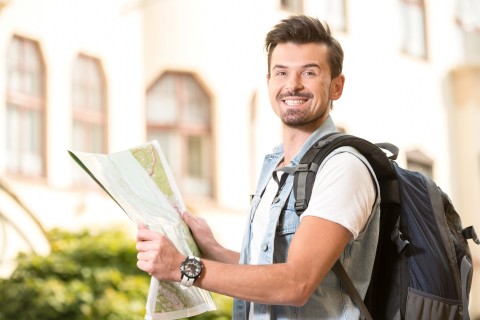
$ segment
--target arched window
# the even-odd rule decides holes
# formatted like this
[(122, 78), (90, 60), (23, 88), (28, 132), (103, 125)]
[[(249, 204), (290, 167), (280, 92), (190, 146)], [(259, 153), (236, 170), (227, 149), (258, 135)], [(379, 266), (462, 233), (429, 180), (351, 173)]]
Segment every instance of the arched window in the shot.
[(187, 73), (167, 72), (160, 77), (147, 91), (146, 105), (147, 135), (148, 140), (156, 139), (158, 140), (173, 172), (178, 185), (182, 193), (193, 196), (212, 196), (213, 187), (211, 174), (212, 162), (211, 121), (211, 100), (203, 87), (192, 74)]
[(102, 67), (99, 60), (81, 54), (74, 62), (72, 80), (72, 110), (73, 122), (72, 149), (88, 152), (103, 153), (107, 153), (107, 123), (105, 79)]
[(10, 173), (34, 177), (42, 177), (46, 176), (45, 135), (45, 69), (38, 43), (31, 40), (15, 36), (10, 43), (7, 56), (6, 93), (6, 122), (4, 127), (6, 131), (6, 170)]
[[(72, 149), (78, 151), (98, 153), (107, 153), (107, 123), (106, 88), (104, 72), (100, 62), (98, 59), (84, 55), (79, 55), (75, 60), (73, 65), (72, 76), (71, 107), (72, 105), (72, 135), (71, 139)], [(82, 169), (72, 162), (73, 167), (72, 172), (75, 185), (87, 187), (94, 185), (93, 181), (84, 173)]]

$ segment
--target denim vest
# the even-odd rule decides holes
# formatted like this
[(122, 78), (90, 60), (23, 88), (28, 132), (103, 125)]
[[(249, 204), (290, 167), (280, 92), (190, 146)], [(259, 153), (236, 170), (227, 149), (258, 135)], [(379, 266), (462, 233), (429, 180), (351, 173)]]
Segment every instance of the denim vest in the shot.
[[(254, 319), (359, 319), (360, 314), (342, 285), (334, 273), (330, 271), (325, 277), (320, 285), (313, 293), (305, 305), (301, 307), (277, 305), (254, 304)], [(268, 226), (263, 239), (258, 264), (268, 264), (285, 262), (290, 243), (298, 227), (300, 220), (294, 208), (295, 199), (292, 192), (293, 180), (293, 175), (289, 175), (270, 208)], [(340, 258), (343, 265), (361, 296), (365, 296), (368, 286), (373, 265), (378, 237), (380, 201), (378, 194), (374, 207), (366, 227), (355, 240), (350, 242), (346, 247)], [(247, 264), (250, 260), (251, 224), (253, 220), (262, 195), (273, 172), (283, 155), (283, 146), (279, 146), (274, 149), (274, 153), (266, 156), (255, 194), (252, 199), (250, 214), (245, 233), (240, 258), (240, 264)], [(305, 153), (318, 139), (327, 134), (336, 130), (333, 120), (329, 117), (307, 140), (293, 160), (290, 165), (296, 167)], [(238, 320), (248, 319), (250, 311), (250, 302), (234, 299), (233, 319)], [(328, 158), (340, 152), (350, 152), (364, 162), (374, 177), (374, 173), (367, 160), (354, 149), (349, 147), (342, 147), (331, 153)], [(375, 180), (377, 191), (379, 185)]]

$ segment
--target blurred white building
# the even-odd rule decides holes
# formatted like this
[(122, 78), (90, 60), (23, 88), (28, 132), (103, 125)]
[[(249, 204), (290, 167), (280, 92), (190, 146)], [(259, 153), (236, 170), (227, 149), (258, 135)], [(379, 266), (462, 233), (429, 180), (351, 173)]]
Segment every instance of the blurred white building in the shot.
[[(0, 0), (0, 182), (0, 268), (3, 276), (7, 276), (17, 250), (49, 251), (43, 232), (54, 227), (70, 229), (120, 227), (134, 232), (133, 222), (70, 160), (67, 149), (106, 153), (125, 149), (154, 138), (160, 140), (189, 209), (209, 221), (221, 242), (233, 249), (239, 249), (249, 204), (249, 194), (253, 193), (263, 156), (280, 141), (280, 125), (269, 107), (265, 76), (267, 71), (263, 42), (266, 32), (283, 17), (297, 13), (306, 13), (328, 22), (345, 50), (344, 72), (346, 79), (344, 95), (335, 105), (333, 116), (340, 128), (375, 142), (388, 141), (400, 146), (400, 164), (428, 173), (451, 196), (466, 226), (473, 224), (480, 230), (480, 49), (480, 3), (474, 0), (450, 0), (438, 2), (430, 0), (242, 0)], [(471, 297), (472, 316), (480, 316), (480, 284), (476, 276)], [(472, 245), (475, 267), (480, 270), (480, 250)]]

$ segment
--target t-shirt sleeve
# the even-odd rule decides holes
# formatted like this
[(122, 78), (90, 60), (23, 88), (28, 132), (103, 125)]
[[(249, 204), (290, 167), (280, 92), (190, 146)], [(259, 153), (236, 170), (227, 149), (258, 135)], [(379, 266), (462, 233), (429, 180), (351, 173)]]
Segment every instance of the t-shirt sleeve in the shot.
[(321, 170), (317, 174), (312, 191), (312, 195), (308, 207), (302, 215), (302, 218), (306, 216), (317, 216), (339, 224), (348, 229), (352, 234), (355, 240), (362, 231), (367, 223), (375, 201), (376, 193), (374, 183), (369, 171), (365, 164), (354, 155), (348, 152), (344, 152), (335, 155), (328, 159)]

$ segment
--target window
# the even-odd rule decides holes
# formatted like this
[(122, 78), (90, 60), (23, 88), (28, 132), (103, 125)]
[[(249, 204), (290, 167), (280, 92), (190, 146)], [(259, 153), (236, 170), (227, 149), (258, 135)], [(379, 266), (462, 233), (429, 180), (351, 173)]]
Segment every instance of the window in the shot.
[(280, 0), (281, 8), (281, 9), (295, 13), (299, 14), (302, 13), (303, 13), (303, 1), (301, 0)]
[(100, 63), (97, 59), (87, 56), (81, 55), (74, 61), (72, 80), (72, 107), (73, 125), (72, 146), (75, 150), (79, 150), (87, 152), (106, 153), (106, 130), (107, 126), (106, 103), (105, 84), (103, 71)]
[(148, 140), (157, 139), (160, 144), (182, 193), (192, 196), (212, 196), (213, 191), (211, 173), (212, 164), (211, 119), (211, 102), (208, 95), (200, 84), (192, 74), (187, 73), (167, 72), (158, 79), (147, 92), (146, 104), (147, 130), (147, 136)]
[(346, 0), (319, 0), (315, 4), (316, 8), (315, 10), (319, 19), (328, 23), (329, 27), (334, 30), (345, 32), (347, 31), (346, 5)]
[(40, 50), (38, 44), (34, 41), (15, 36), (8, 47), (6, 83), (6, 122), (4, 127), (6, 131), (6, 170), (11, 173), (34, 177), (42, 177), (46, 175), (45, 142), (45, 70)]
[(417, 149), (407, 152), (406, 156), (407, 160), (407, 169), (413, 171), (417, 171), (424, 174), (429, 177), (433, 178), (433, 160), (426, 155), (421, 151)]
[(465, 58), (465, 64), (473, 64), (477, 65), (480, 64), (480, 1), (476, 0), (459, 0), (457, 4), (456, 21), (460, 28), (464, 40)]
[[(86, 152), (103, 153), (107, 153), (107, 124), (105, 83), (103, 70), (100, 63), (97, 59), (83, 55), (81, 55), (74, 61), (72, 79), (72, 149)], [(93, 181), (84, 173), (82, 169), (72, 162), (73, 170), (72, 168), (73, 178), (76, 185), (88, 186), (94, 185)]]
[(401, 28), (401, 50), (406, 53), (412, 56), (427, 59), (427, 48), (425, 15), (425, 5), (423, 0), (400, 0)]

